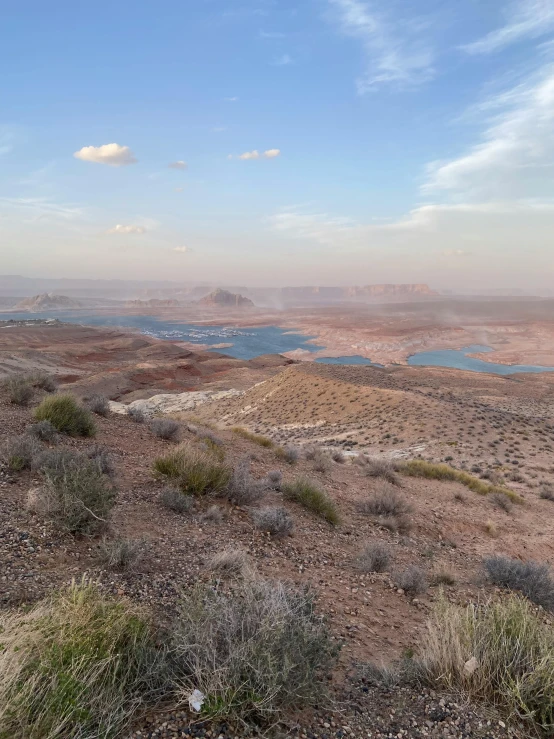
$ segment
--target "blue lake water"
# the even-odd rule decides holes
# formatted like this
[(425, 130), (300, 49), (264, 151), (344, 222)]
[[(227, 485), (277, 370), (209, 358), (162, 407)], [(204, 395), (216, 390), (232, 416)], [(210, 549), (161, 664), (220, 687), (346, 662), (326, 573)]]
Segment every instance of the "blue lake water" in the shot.
[(482, 372), (503, 375), (508, 375), (516, 373), (537, 373), (554, 371), (554, 367), (518, 365), (507, 365), (492, 363), (466, 355), (476, 353), (487, 353), (493, 351), (490, 347), (478, 345), (472, 345), (459, 350), (441, 350), (417, 353), (408, 358), (408, 364), (415, 366), (434, 366), (454, 368), (476, 372)]
[(318, 363), (335, 364), (362, 365), (383, 366), (373, 363), (371, 360), (359, 355), (354, 355), (350, 356), (330, 357), (323, 357), (313, 360)]
[(307, 343), (312, 337), (288, 331), (275, 326), (249, 328), (192, 324), (161, 320), (152, 316), (85, 315), (81, 313), (74, 313), (57, 311), (37, 313), (13, 313), (0, 315), (0, 320), (20, 320), (38, 318), (57, 318), (63, 321), (93, 326), (118, 326), (138, 329), (141, 333), (158, 338), (176, 341), (184, 341), (202, 345), (232, 344), (232, 346), (214, 350), (239, 359), (248, 359), (265, 354), (281, 353), (299, 349), (315, 352), (325, 347)]

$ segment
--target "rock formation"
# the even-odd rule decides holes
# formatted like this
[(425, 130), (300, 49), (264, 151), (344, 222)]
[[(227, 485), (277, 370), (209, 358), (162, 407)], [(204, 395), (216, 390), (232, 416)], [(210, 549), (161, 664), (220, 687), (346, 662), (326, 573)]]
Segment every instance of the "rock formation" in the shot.
[(232, 293), (226, 290), (218, 288), (198, 301), (198, 304), (215, 307), (237, 307), (241, 308), (250, 307), (254, 307), (254, 303), (250, 299), (238, 294)]
[(48, 310), (76, 309), (82, 307), (81, 303), (67, 296), (50, 293), (43, 293), (22, 300), (14, 306), (14, 310), (23, 310), (31, 312), (38, 312)]

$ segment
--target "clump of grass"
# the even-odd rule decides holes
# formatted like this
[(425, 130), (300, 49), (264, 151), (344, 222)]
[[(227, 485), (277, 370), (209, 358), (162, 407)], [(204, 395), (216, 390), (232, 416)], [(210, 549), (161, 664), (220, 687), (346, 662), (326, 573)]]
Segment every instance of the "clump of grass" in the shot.
[(495, 585), (520, 592), (534, 603), (550, 611), (554, 611), (554, 582), (550, 569), (547, 564), (530, 561), (524, 562), (504, 556), (498, 555), (484, 559), (484, 566), (489, 579)]
[(216, 505), (211, 505), (205, 512), (201, 517), (201, 520), (206, 523), (219, 524), (223, 522), (224, 518), (224, 514), (221, 508)]
[(283, 476), (281, 470), (273, 470), (267, 473), (267, 479), (269, 484), (271, 488), (275, 490), (279, 490), (281, 486), (282, 482), (282, 478)]
[(550, 735), (554, 726), (554, 632), (524, 599), (513, 595), (500, 601), (491, 601), (461, 608), (440, 599), (423, 645), (420, 663), (421, 673), (434, 689), (439, 686), (449, 691), (457, 691), (470, 700), (483, 702), (503, 709), (510, 715), (516, 716), (543, 730)]
[(169, 419), (156, 418), (151, 421), (150, 425), (150, 429), (155, 436), (161, 439), (171, 441), (177, 440), (180, 432), (180, 425), (175, 420)]
[(381, 478), (394, 485), (399, 485), (400, 483), (399, 478), (396, 471), (397, 467), (395, 463), (390, 459), (375, 457), (367, 457), (366, 460), (365, 471), (368, 476)]
[(95, 435), (96, 431), (95, 425), (89, 410), (79, 405), (73, 396), (57, 394), (45, 398), (36, 409), (34, 415), (37, 421), (49, 420), (59, 432), (72, 436), (90, 437)]
[(447, 585), (452, 586), (456, 584), (456, 578), (454, 574), (449, 570), (445, 569), (440, 569), (433, 573), (432, 578), (432, 585), (436, 586), (439, 585)]
[(75, 451), (68, 449), (44, 449), (38, 456), (36, 462), (36, 468), (44, 472), (50, 471), (54, 473), (62, 472), (67, 467), (80, 464), (83, 459), (83, 455)]
[(41, 441), (52, 442), (57, 439), (57, 430), (49, 420), (43, 420), (31, 425), (26, 429), (26, 433)]
[(255, 526), (260, 530), (267, 533), (276, 538), (284, 537), (291, 534), (294, 527), (293, 519), (285, 508), (268, 506), (254, 511), (252, 515)]
[(131, 406), (127, 406), (127, 415), (133, 422), (141, 424), (145, 422), (145, 414), (143, 410), (137, 407)]
[(247, 554), (244, 550), (230, 547), (214, 554), (207, 562), (207, 568), (212, 571), (227, 576), (244, 576), (248, 575), (253, 571)]
[(298, 709), (321, 701), (325, 694), (324, 680), (334, 664), (337, 651), (326, 626), (316, 612), (310, 591), (296, 589), (283, 583), (247, 581), (236, 586), (231, 593), (215, 592), (211, 589), (197, 588), (183, 599), (175, 640), (176, 656), (183, 674), (183, 692), (187, 697), (193, 689), (198, 689), (207, 697), (201, 711), (207, 716), (269, 724), (277, 721), (284, 711)]
[(282, 487), (285, 498), (296, 502), (324, 519), (333, 525), (337, 525), (340, 521), (340, 517), (336, 506), (334, 502), (325, 491), (321, 489), (318, 485), (307, 478), (303, 477), (299, 477), (292, 482), (284, 484)]
[(20, 472), (26, 469), (32, 469), (36, 468), (38, 460), (42, 451), (42, 447), (36, 438), (28, 434), (24, 434), (19, 436), (9, 438), (5, 441), (0, 450), (0, 458), (7, 466), (11, 470), (15, 472)]
[(109, 400), (105, 396), (98, 394), (93, 394), (93, 395), (86, 397), (83, 401), (87, 408), (92, 412), (103, 417), (107, 417), (110, 412)]
[(8, 613), (0, 616), (2, 643), (0, 654), (0, 736), (33, 739), (77, 739), (122, 736), (139, 713), (167, 696), (172, 687), (172, 673), (168, 659), (168, 650), (161, 644), (149, 620), (130, 603), (106, 599), (94, 585), (82, 584), (73, 586), (24, 614)]
[(266, 479), (258, 480), (252, 477), (250, 470), (250, 459), (244, 456), (235, 466), (228, 484), (227, 495), (230, 501), (237, 505), (249, 505), (261, 499), (266, 493), (270, 487), (270, 482)]
[(183, 514), (189, 512), (192, 508), (194, 504), (194, 500), (192, 496), (186, 495), (176, 488), (172, 487), (165, 487), (159, 497), (160, 503), (165, 507), (177, 513)]
[(286, 462), (291, 465), (293, 465), (297, 463), (300, 457), (300, 451), (298, 447), (290, 444), (288, 444), (283, 447), (280, 446), (276, 448), (275, 453), (278, 458)]
[(347, 458), (345, 454), (339, 449), (333, 449), (331, 452), (331, 457), (333, 461), (339, 464), (343, 464), (345, 463)]
[(550, 483), (542, 483), (539, 490), (539, 495), (541, 499), (550, 500), (548, 501), (554, 502), (554, 486)]
[(145, 540), (136, 540), (119, 537), (114, 539), (105, 539), (100, 546), (100, 558), (103, 564), (108, 568), (121, 571), (134, 569), (139, 563), (143, 557), (147, 548)]
[(492, 504), (496, 507), (502, 510), (507, 513), (509, 513), (512, 511), (513, 505), (509, 497), (508, 497), (503, 493), (493, 493), (489, 496)]
[(199, 496), (211, 494), (217, 495), (226, 492), (231, 476), (231, 470), (227, 465), (214, 458), (210, 453), (202, 451), (190, 445), (182, 445), (173, 451), (156, 459), (153, 466), (156, 474), (174, 481), (184, 493)]
[(494, 522), (490, 520), (488, 520), (484, 525), (484, 529), (487, 534), (495, 539), (498, 535), (498, 530)]
[(242, 427), (233, 427), (231, 430), (236, 434), (241, 437), (250, 441), (258, 445), (266, 448), (270, 448), (274, 446), (274, 444), (272, 440), (265, 436), (251, 432), (246, 429)]
[(24, 374), (15, 374), (8, 377), (3, 383), (3, 387), (7, 394), (9, 400), (11, 404), (22, 406), (28, 405), (34, 395), (33, 385), (29, 376)]
[(29, 507), (37, 513), (51, 519), (63, 528), (73, 534), (93, 535), (105, 528), (110, 513), (115, 503), (116, 495), (114, 488), (95, 462), (77, 454), (65, 461), (60, 461), (58, 468), (48, 467), (44, 468), (45, 480), (44, 485), (30, 492)]
[(365, 572), (374, 572), (378, 573), (385, 572), (389, 567), (392, 561), (392, 555), (389, 548), (379, 543), (367, 545), (362, 551), (357, 560), (357, 564), (360, 569)]
[(462, 470), (458, 470), (446, 464), (439, 464), (428, 462), (424, 460), (410, 460), (399, 465), (398, 469), (404, 474), (415, 477), (422, 477), (428, 479), (440, 480), (457, 482), (465, 486), (471, 490), (481, 495), (487, 495), (493, 493), (498, 493), (503, 494), (507, 497), (514, 503), (522, 503), (521, 497), (511, 490), (488, 483)]
[(425, 571), (415, 565), (412, 565), (404, 570), (395, 573), (394, 580), (396, 586), (405, 592), (410, 595), (418, 595), (426, 592), (428, 588), (428, 583)]

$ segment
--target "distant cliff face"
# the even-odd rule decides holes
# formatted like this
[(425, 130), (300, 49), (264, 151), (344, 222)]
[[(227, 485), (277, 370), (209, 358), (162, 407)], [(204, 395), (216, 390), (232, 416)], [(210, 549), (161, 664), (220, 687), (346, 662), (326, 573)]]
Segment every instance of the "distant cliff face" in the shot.
[(318, 300), (373, 299), (385, 299), (393, 297), (416, 297), (435, 296), (439, 294), (424, 284), (378, 284), (374, 285), (347, 287), (323, 287), (317, 286), (295, 287), (286, 287), (282, 289), (283, 298), (288, 298), (308, 300)]
[(82, 307), (80, 303), (67, 296), (50, 293), (43, 293), (32, 297), (26, 298), (18, 303), (14, 306), (14, 310), (25, 310), (31, 312), (37, 312), (47, 310), (73, 309)]
[(254, 303), (250, 299), (238, 294), (232, 293), (226, 290), (218, 288), (197, 302), (202, 305), (217, 307), (253, 307)]

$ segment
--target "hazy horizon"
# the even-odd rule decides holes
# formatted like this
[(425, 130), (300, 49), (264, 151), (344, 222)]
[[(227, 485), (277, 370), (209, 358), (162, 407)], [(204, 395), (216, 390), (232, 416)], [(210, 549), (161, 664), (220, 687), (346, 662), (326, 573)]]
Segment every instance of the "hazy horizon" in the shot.
[(554, 265), (554, 252), (550, 243), (554, 225), (554, 0), (514, 0), (493, 6), (432, 0), (380, 3), (373, 0), (206, 0), (187, 7), (173, 0), (156, 7), (144, 1), (95, 4), (95, 12), (63, 0), (53, 8), (32, 0), (4, 10), (0, 48), (3, 109), (0, 119), (0, 249), (3, 272), (57, 279), (94, 278), (275, 286), (425, 283), (438, 290), (548, 292)]

